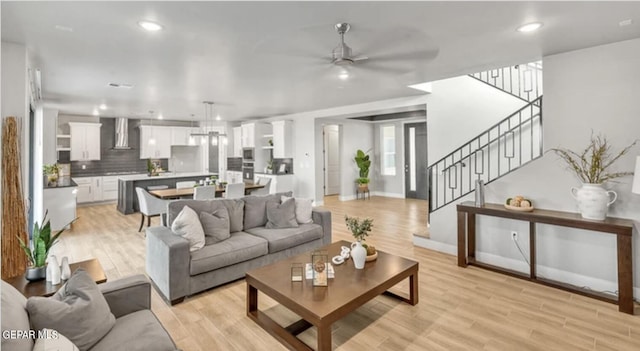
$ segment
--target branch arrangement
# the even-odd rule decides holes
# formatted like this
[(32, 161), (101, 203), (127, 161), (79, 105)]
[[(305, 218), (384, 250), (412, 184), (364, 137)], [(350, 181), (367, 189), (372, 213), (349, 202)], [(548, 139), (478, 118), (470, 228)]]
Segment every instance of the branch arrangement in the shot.
[(559, 157), (567, 163), (569, 169), (573, 171), (583, 183), (601, 184), (609, 180), (629, 175), (633, 175), (633, 172), (617, 172), (609, 173), (608, 170), (619, 158), (628, 153), (631, 148), (636, 145), (637, 140), (616, 154), (611, 154), (611, 146), (606, 137), (592, 134), (589, 145), (581, 152), (579, 153), (567, 149), (557, 148), (552, 149)]

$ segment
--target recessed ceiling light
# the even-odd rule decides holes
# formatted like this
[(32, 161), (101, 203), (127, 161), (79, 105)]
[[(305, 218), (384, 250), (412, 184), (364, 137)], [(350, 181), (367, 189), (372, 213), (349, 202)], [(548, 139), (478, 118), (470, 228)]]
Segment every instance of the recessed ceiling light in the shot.
[(138, 25), (147, 31), (152, 32), (159, 31), (163, 29), (163, 26), (155, 22), (144, 20), (138, 22)]
[(633, 24), (633, 20), (631, 19), (625, 19), (627, 20), (623, 20), (619, 22), (619, 25), (620, 27), (632, 25)]
[(542, 27), (543, 24), (540, 22), (531, 22), (533, 23), (529, 23), (519, 26), (516, 30), (519, 32), (531, 32), (536, 30)]
[(93, 113), (91, 113), (95, 116), (99, 116), (99, 112), (98, 109), (94, 108)]
[(99, 109), (101, 110), (105, 110), (107, 109), (107, 105), (103, 103), (104, 104), (99, 105)]

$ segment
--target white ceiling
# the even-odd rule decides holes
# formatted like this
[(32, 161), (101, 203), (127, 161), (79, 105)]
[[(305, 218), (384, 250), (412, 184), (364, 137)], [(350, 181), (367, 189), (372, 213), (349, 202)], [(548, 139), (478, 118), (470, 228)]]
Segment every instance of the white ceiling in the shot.
[[(109, 107), (101, 116), (148, 117), (151, 109), (166, 119), (202, 119), (204, 114), (203, 99), (216, 101), (215, 113), (228, 120), (279, 115), (420, 94), (406, 85), (476, 72), (484, 69), (537, 60), (543, 56), (602, 44), (640, 37), (640, 2), (276, 2), (1, 2), (2, 40), (26, 44), (35, 64), (42, 72), (43, 94), (47, 106), (58, 108), (61, 113), (88, 115), (102, 102)], [(343, 20), (353, 25), (345, 40), (355, 52), (371, 59), (351, 68), (351, 78), (344, 82), (337, 78), (337, 69), (327, 62), (339, 39), (333, 26)], [(143, 32), (136, 24), (141, 19), (155, 20), (164, 26), (164, 30), (156, 33)], [(526, 34), (515, 32), (517, 25), (540, 20), (545, 24), (538, 32)], [(133, 84), (130, 90), (106, 87), (109, 82)], [(633, 18), (634, 25), (620, 27), (618, 22)]]

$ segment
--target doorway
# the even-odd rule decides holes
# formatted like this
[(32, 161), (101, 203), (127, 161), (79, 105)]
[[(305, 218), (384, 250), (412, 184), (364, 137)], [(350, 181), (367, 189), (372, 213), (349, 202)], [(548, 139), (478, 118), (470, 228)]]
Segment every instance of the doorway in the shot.
[(324, 166), (324, 195), (338, 195), (340, 192), (340, 163), (339, 140), (339, 125), (327, 125), (323, 127), (323, 144)]
[(410, 198), (428, 200), (427, 143), (426, 121), (417, 123), (409, 123), (404, 125), (405, 175), (405, 197)]

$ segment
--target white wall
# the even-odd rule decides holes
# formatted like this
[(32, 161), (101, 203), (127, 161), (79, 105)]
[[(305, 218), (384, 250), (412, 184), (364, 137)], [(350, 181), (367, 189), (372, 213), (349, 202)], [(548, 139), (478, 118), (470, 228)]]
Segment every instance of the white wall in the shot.
[(57, 131), (58, 109), (44, 108), (43, 111), (43, 160), (42, 160), (44, 164), (52, 164), (57, 162), (57, 153), (56, 149), (57, 139)]
[[(640, 39), (627, 41), (544, 57), (544, 95), (543, 114), (545, 151), (558, 146), (580, 151), (587, 145), (592, 131), (606, 135), (616, 151), (637, 139), (640, 128), (640, 107), (637, 96), (640, 89)], [(581, 286), (585, 285), (598, 290), (617, 290), (615, 236), (601, 233), (540, 225), (537, 231), (539, 273), (547, 278), (558, 279)], [(579, 181), (551, 151), (542, 158), (486, 187), (487, 202), (501, 203), (507, 197), (521, 194), (532, 199), (537, 207), (541, 208), (577, 212), (577, 206), (569, 192), (571, 187), (579, 185)], [(508, 236), (511, 229), (527, 233), (526, 225), (520, 222), (481, 217), (478, 224), (478, 255), (507, 267), (523, 269), (527, 267)], [(454, 205), (431, 214), (431, 243), (449, 252), (456, 247), (456, 223)], [(618, 193), (618, 200), (610, 207), (609, 216), (640, 220), (640, 196), (631, 193), (631, 176), (607, 185)], [(635, 158), (640, 152), (640, 147), (636, 146), (630, 154), (620, 159), (615, 165), (614, 170), (633, 171)], [(635, 286), (640, 287), (640, 269), (637, 264), (640, 246), (636, 231), (633, 238), (634, 270)], [(521, 235), (520, 243), (524, 251), (528, 253), (527, 236)], [(636, 288), (636, 298), (640, 291)]]
[(427, 102), (428, 163), (432, 164), (471, 139), (475, 137), (480, 133), (525, 105), (523, 101), (468, 76), (462, 76), (438, 81), (432, 83), (432, 94), (428, 95)]
[(13, 116), (18, 117), (22, 134), (21, 158), (22, 182), (23, 193), (26, 201), (28, 201), (29, 193), (28, 185), (29, 169), (28, 158), (30, 147), (28, 138), (29, 124), (29, 100), (27, 70), (28, 57), (26, 47), (23, 45), (2, 41), (0, 46), (1, 56), (1, 87), (2, 101), (1, 108), (2, 118), (9, 116)]

